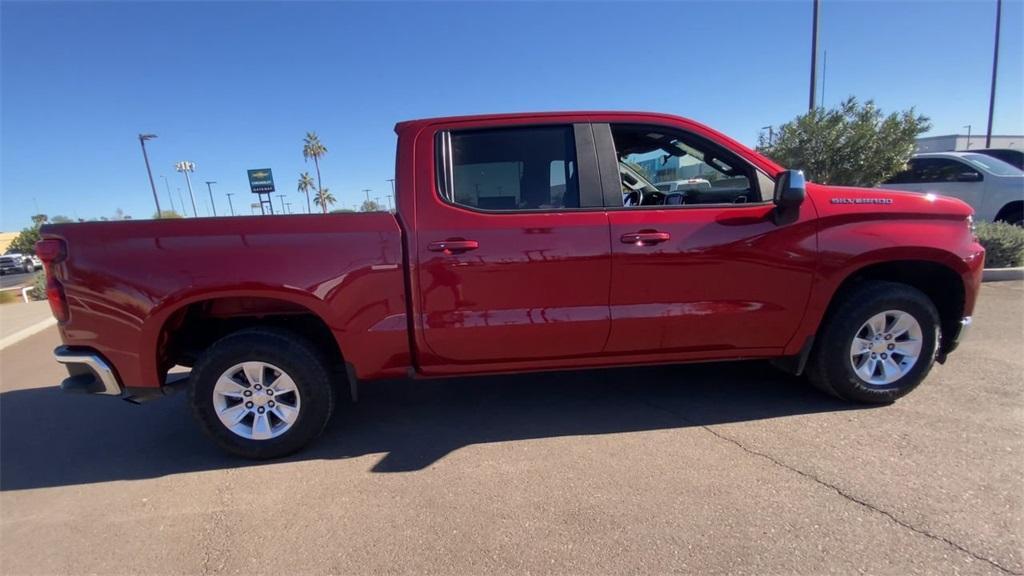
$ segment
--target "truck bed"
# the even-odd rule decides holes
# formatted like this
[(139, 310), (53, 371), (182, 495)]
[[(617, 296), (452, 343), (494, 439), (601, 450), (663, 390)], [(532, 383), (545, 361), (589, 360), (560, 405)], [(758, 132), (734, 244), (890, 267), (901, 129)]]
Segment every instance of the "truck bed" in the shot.
[[(349, 365), (361, 379), (404, 374), (409, 364), (401, 231), (393, 214), (381, 213), (301, 215), (105, 222), (49, 225), (41, 229), (43, 238), (64, 239), (68, 255), (52, 269), (66, 292), (70, 316), (60, 327), (66, 345), (91, 347), (105, 356), (127, 387), (160, 387), (165, 376), (158, 356), (165, 345), (167, 322), (181, 322), (186, 312), (198, 306), (228, 316), (242, 303), (295, 313), (310, 312), (323, 320), (341, 348), (359, 362)], [(140, 355), (138, 351), (157, 350), (153, 356)]]

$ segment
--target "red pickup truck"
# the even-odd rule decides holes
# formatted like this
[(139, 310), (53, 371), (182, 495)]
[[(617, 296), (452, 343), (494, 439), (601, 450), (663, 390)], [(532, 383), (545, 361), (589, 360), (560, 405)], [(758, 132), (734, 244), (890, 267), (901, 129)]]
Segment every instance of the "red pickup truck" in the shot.
[[(64, 342), (55, 357), (70, 370), (63, 389), (142, 401), (166, 393), (172, 386), (187, 385), (194, 414), (209, 436), (231, 453), (256, 458), (276, 457), (299, 449), (323, 431), (337, 399), (355, 394), (360, 381), (740, 359), (767, 359), (838, 397), (857, 402), (887, 403), (911, 391), (952, 351), (969, 327), (985, 255), (972, 232), (972, 209), (956, 199), (911, 193), (815, 185), (724, 135), (684, 118), (652, 113), (582, 112), (475, 116), (408, 121), (397, 124), (397, 213), (298, 215), (47, 225), (37, 249), (47, 268), (48, 296)], [(186, 380), (167, 376), (174, 366), (191, 367)]]

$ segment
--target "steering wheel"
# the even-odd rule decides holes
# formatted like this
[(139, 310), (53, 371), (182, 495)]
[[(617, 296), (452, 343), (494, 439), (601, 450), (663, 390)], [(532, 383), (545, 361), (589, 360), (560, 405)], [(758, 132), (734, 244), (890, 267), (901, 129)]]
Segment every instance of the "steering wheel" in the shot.
[(642, 189), (633, 189), (624, 196), (623, 202), (623, 206), (641, 206), (644, 199), (644, 194)]

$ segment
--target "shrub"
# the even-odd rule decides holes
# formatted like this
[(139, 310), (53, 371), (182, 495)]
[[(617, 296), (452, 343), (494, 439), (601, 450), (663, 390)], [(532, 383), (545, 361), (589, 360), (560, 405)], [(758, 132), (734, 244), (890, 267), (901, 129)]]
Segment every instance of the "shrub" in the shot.
[(986, 268), (992, 268), (1017, 267), (1024, 266), (1024, 228), (1003, 222), (978, 222), (976, 232), (980, 243), (986, 250)]
[(46, 276), (45, 271), (40, 271), (35, 274), (32, 289), (29, 293), (29, 297), (35, 300), (43, 300), (47, 299), (46, 290)]

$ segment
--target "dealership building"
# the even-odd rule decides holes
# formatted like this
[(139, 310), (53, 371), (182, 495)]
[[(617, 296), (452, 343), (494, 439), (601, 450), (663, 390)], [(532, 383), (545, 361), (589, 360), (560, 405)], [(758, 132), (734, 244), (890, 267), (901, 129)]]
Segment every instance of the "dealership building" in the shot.
[(990, 146), (986, 146), (986, 138), (984, 134), (975, 134), (967, 135), (955, 134), (949, 135), (922, 137), (915, 140), (915, 152), (930, 152), (963, 151), (984, 148), (999, 148), (1024, 149), (1024, 135), (992, 135)]

